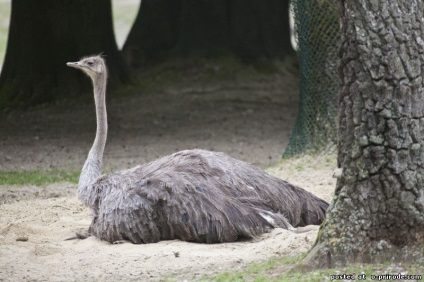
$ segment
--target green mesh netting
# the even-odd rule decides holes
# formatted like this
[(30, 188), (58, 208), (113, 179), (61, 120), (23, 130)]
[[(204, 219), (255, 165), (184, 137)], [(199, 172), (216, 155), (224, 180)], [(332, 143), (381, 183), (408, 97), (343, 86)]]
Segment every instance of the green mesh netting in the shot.
[(338, 104), (339, 78), (337, 66), (340, 39), (339, 24), (339, 7), (338, 0), (292, 0), (292, 10), (294, 17), (297, 34), (298, 54), (300, 73), (300, 105), (297, 120), (283, 157), (290, 157), (297, 154), (312, 151), (319, 152), (335, 147), (338, 133)]

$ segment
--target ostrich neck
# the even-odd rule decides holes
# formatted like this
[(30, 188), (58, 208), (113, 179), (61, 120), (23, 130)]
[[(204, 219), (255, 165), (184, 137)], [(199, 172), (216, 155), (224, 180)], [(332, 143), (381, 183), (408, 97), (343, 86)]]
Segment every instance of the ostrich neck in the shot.
[(101, 174), (103, 153), (107, 137), (107, 117), (105, 96), (106, 88), (106, 83), (107, 79), (106, 74), (100, 76), (93, 80), (94, 95), (96, 112), (97, 126), (95, 139), (84, 165), (81, 173), (78, 186), (81, 188), (85, 187), (93, 183)]

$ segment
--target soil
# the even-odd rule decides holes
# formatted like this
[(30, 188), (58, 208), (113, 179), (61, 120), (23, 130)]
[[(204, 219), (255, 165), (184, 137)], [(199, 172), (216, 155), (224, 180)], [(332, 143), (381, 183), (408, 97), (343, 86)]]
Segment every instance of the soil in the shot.
[[(104, 160), (106, 171), (131, 167), (183, 149), (198, 148), (220, 151), (263, 168), (275, 165), (267, 171), (304, 188), (330, 202), (336, 181), (331, 177), (335, 164), (332, 156), (304, 157), (287, 161), (277, 165), (288, 142), (296, 117), (298, 105), (298, 79), (295, 71), (283, 67), (278, 73), (258, 75), (250, 80), (201, 83), (191, 76), (177, 85), (166, 86), (160, 92), (150, 91), (134, 94), (124, 98), (112, 98), (108, 100), (109, 134)], [(162, 280), (168, 277), (192, 280), (228, 270), (237, 270), (249, 263), (279, 256), (293, 256), (306, 252), (316, 239), (318, 226), (305, 233), (296, 233), (281, 229), (276, 229), (253, 240), (240, 242), (212, 245), (189, 243), (176, 240), (144, 245), (135, 245), (128, 243), (113, 245), (100, 241), (93, 237), (83, 240), (64, 240), (75, 235), (76, 231), (87, 229), (90, 223), (90, 212), (76, 200), (76, 185), (69, 183), (57, 183), (40, 187), (28, 185), (24, 186), (0, 186), (0, 281), (131, 281)], [(78, 105), (53, 105), (31, 109), (27, 111), (14, 111), (0, 114), (0, 171), (57, 169), (79, 170), (94, 139), (95, 123), (93, 103)]]

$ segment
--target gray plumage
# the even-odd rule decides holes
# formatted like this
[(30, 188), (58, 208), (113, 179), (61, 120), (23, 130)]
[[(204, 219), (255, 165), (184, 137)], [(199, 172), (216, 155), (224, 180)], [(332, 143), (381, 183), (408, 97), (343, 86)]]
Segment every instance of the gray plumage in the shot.
[(103, 59), (96, 55), (68, 65), (82, 70), (92, 78), (95, 98), (97, 119), (97, 129), (95, 141), (82, 170), (78, 187), (78, 198), (93, 211), (93, 219), (88, 232), (100, 239), (110, 242), (126, 240), (136, 243), (149, 243), (172, 239), (208, 243), (229, 242), (245, 238), (251, 238), (277, 227), (288, 229), (295, 227), (322, 223), (328, 203), (302, 189), (270, 175), (256, 167), (223, 154), (204, 150), (185, 150), (159, 159), (150, 163), (100, 177), (103, 152), (107, 134), (107, 123), (105, 101), (105, 91), (107, 72)]

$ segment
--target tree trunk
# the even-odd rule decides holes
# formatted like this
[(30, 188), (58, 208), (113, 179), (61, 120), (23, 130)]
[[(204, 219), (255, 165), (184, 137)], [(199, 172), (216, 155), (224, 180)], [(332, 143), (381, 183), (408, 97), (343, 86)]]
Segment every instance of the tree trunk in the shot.
[(402, 260), (422, 258), (424, 239), (424, 93), (422, 66), (424, 62), (424, 32), (422, 22), (424, 7), (422, 1), (418, 0), (377, 1), (367, 0), (356, 1), (342, 0), (342, 28), (341, 67), (342, 87), (340, 101), (340, 132), (338, 164), (343, 171), (336, 188), (335, 197), (327, 212), (327, 216), (320, 230), (315, 246), (306, 258), (306, 262), (323, 267), (332, 267), (357, 262), (380, 262), (388, 260)]
[(178, 38), (179, 22), (181, 11), (181, 4), (182, 0), (142, 0), (137, 17), (134, 23), (123, 47), (123, 53), (127, 61), (134, 68), (138, 68), (146, 62), (157, 60), (176, 46)]
[(267, 1), (253, 0), (248, 1), (244, 0), (231, 0), (229, 6), (229, 11), (230, 18), (229, 23), (231, 35), (231, 44), (232, 48), (237, 55), (243, 58), (251, 59), (264, 58), (282, 58), (289, 53), (293, 51), (290, 40), (289, 7), (289, 0), (269, 0)]
[(71, 71), (66, 66), (66, 62), (78, 60), (82, 56), (102, 53), (106, 57), (110, 71), (112, 84), (126, 81), (128, 76), (124, 63), (118, 51), (113, 32), (111, 8), (110, 0), (49, 0), (37, 1), (13, 0), (8, 42), (4, 64), (0, 79), (0, 106), (26, 106), (44, 102), (56, 100), (60, 98), (72, 99), (86, 91), (89, 86), (81, 81), (82, 75), (78, 72)]
[(283, 58), (286, 54), (291, 52), (289, 18), (289, 0), (272, 0), (264, 2), (259, 0), (205, 0), (201, 1), (195, 0), (143, 0), (137, 18), (124, 46), (123, 52), (131, 66), (136, 68), (144, 64), (155, 62), (164, 55), (175, 56), (200, 55), (212, 56), (222, 54), (231, 53), (248, 60), (255, 60), (265, 58)]

